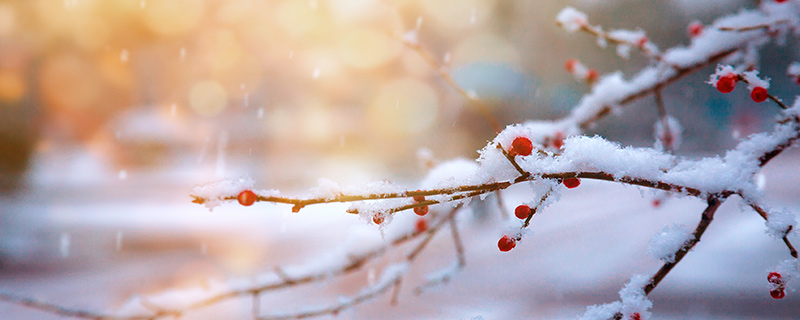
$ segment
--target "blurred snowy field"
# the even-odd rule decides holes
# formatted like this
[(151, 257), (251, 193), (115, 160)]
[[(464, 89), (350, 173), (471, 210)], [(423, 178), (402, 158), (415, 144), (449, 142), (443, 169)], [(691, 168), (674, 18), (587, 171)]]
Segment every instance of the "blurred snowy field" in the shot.
[[(342, 245), (352, 231), (380, 233), (377, 227), (344, 212), (345, 205), (310, 206), (293, 215), (288, 206), (259, 203), (247, 209), (230, 203), (211, 211), (191, 203), (188, 194), (197, 178), (190, 173), (194, 168), (169, 167), (149, 172), (117, 172), (104, 169), (89, 158), (75, 161), (83, 165), (82, 174), (54, 174), (60, 169), (38, 159), (31, 175), (32, 184), (24, 193), (0, 199), (3, 214), (0, 218), (0, 291), (57, 303), (66, 307), (96, 311), (115, 310), (132, 296), (154, 294), (170, 288), (202, 288), (212, 281), (234, 278), (253, 279), (261, 272), (270, 272), (274, 267), (318, 263), (322, 254)], [(647, 253), (649, 239), (665, 227), (680, 223), (694, 228), (705, 203), (694, 198), (671, 198), (659, 207), (653, 208), (649, 191), (606, 182), (584, 181), (578, 189), (564, 191), (562, 199), (533, 218), (530, 234), (509, 253), (499, 252), (496, 246), (499, 215), (492, 197), (459, 215), (468, 266), (450, 282), (417, 295), (412, 290), (429, 275), (455, 262), (454, 247), (448, 229), (438, 234), (431, 245), (411, 267), (400, 291), (398, 306), (390, 306), (388, 295), (339, 313), (338, 319), (470, 319), (481, 315), (485, 319), (572, 319), (580, 316), (588, 305), (617, 301), (617, 292), (633, 274), (651, 275), (661, 264)], [(784, 300), (770, 299), (766, 278), (767, 270), (790, 256), (783, 243), (767, 235), (763, 220), (734, 197), (723, 205), (702, 240), (652, 294), (654, 319), (800, 319), (800, 294), (796, 280), (790, 284)], [(261, 314), (278, 314), (334, 303), (339, 295), (354, 295), (414, 245), (409, 243), (366, 265), (363, 271), (329, 281), (262, 294)], [(766, 203), (800, 213), (800, 152), (791, 149), (764, 168)], [(250, 319), (251, 301), (248, 296), (187, 314), (183, 319)], [(57, 319), (61, 317), (0, 302), (1, 319)], [(513, 188), (503, 194), (508, 212), (529, 196), (527, 188)], [(402, 212), (406, 219), (415, 217), (411, 212)], [(263, 185), (257, 180), (257, 188), (281, 187)], [(303, 189), (284, 193), (303, 195)], [(790, 240), (800, 243), (796, 232)]]

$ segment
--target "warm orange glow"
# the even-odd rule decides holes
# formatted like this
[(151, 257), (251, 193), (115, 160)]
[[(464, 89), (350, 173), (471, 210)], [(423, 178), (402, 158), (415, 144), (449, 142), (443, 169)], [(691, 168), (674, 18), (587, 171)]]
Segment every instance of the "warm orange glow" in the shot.
[(16, 73), (8, 72), (0, 72), (0, 101), (5, 102), (16, 102), (24, 96), (27, 90), (27, 87), (25, 83), (20, 74)]
[(146, 2), (145, 8), (144, 19), (145, 24), (153, 31), (162, 35), (179, 35), (190, 31), (196, 27), (205, 14), (205, 2), (202, 0), (151, 0)]

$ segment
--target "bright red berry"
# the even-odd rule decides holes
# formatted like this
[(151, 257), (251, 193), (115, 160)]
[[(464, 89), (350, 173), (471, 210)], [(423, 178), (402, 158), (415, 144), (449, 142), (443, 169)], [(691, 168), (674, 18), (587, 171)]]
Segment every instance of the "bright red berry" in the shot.
[(429, 210), (428, 206), (422, 206), (420, 207), (415, 207), (414, 210), (415, 213), (420, 216), (423, 216), (427, 214)]
[(379, 214), (377, 214), (372, 217), (373, 222), (378, 225), (382, 224), (384, 222), (384, 218), (383, 215)]
[(637, 312), (632, 314), (631, 313), (630, 320), (641, 320), (641, 314)]
[(782, 3), (786, 2), (786, 0), (775, 0), (776, 3)]
[(594, 69), (589, 69), (587, 72), (586, 80), (588, 83), (592, 83), (596, 81), (598, 77), (598, 72)]
[(531, 213), (531, 208), (527, 205), (519, 205), (515, 210), (515, 216), (519, 218), (520, 219), (526, 219)]
[(238, 202), (242, 205), (245, 206), (251, 206), (257, 200), (257, 196), (253, 191), (249, 190), (245, 190), (241, 192), (240, 192), (238, 196), (237, 197)]
[(423, 232), (427, 230), (428, 228), (428, 224), (427, 219), (423, 218), (419, 218), (416, 222), (415, 227), (416, 232)]
[(509, 251), (515, 247), (516, 245), (516, 240), (506, 235), (505, 234), (498, 242), (498, 247), (500, 251), (505, 252)]
[(777, 289), (779, 290), (771, 290), (770, 292), (770, 296), (774, 299), (781, 299), (785, 297), (785, 290), (781, 289)]
[(760, 87), (755, 87), (751, 92), (751, 97), (755, 102), (759, 103), (765, 101), (768, 97), (768, 93), (767, 89), (764, 88), (759, 86)]
[(729, 93), (733, 91), (735, 87), (737, 79), (737, 75), (731, 74), (719, 78), (718, 82), (717, 83), (717, 89), (722, 93)]
[(772, 284), (779, 285), (783, 284), (783, 281), (782, 276), (780, 273), (776, 272), (770, 272), (767, 277), (768, 282)]
[(574, 188), (578, 187), (580, 184), (580, 179), (578, 178), (567, 178), (563, 180), (563, 183), (566, 187), (571, 189)]
[(511, 148), (515, 154), (523, 156), (527, 156), (532, 153), (533, 147), (531, 140), (526, 137), (519, 136), (521, 137), (517, 137), (513, 140)]
[(578, 61), (575, 59), (568, 59), (565, 63), (564, 67), (569, 73), (573, 73), (576, 65), (577, 65)]
[(693, 38), (698, 36), (702, 33), (703, 29), (703, 25), (699, 22), (698, 21), (694, 21), (687, 26), (687, 32), (689, 36)]

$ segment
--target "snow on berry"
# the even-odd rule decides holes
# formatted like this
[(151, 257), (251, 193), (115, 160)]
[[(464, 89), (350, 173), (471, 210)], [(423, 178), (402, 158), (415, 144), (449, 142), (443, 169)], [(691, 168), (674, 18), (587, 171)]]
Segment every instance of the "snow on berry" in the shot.
[(507, 252), (514, 248), (516, 245), (516, 240), (508, 235), (504, 235), (498, 242), (498, 246), (499, 250), (503, 252)]
[(770, 292), (770, 296), (775, 299), (781, 299), (785, 297), (785, 290), (781, 290), (783, 289), (779, 290), (771, 290)]
[(735, 84), (738, 79), (738, 77), (732, 66), (728, 65), (718, 65), (716, 71), (711, 75), (710, 75), (708, 83), (723, 93), (728, 93), (734, 90)]
[(574, 32), (579, 30), (584, 26), (588, 24), (588, 19), (586, 14), (572, 7), (566, 7), (557, 14), (556, 19), (557, 24), (569, 32)]
[(420, 207), (414, 207), (413, 209), (414, 213), (420, 216), (425, 216), (429, 211), (429, 207), (427, 206), (422, 206)]
[(650, 255), (657, 259), (667, 262), (674, 262), (675, 254), (680, 248), (693, 239), (692, 232), (690, 228), (684, 225), (677, 224), (663, 228), (661, 232), (655, 235), (650, 241), (647, 250)]
[(770, 272), (767, 277), (768, 282), (776, 286), (780, 286), (780, 285), (784, 284), (783, 278), (779, 272)]

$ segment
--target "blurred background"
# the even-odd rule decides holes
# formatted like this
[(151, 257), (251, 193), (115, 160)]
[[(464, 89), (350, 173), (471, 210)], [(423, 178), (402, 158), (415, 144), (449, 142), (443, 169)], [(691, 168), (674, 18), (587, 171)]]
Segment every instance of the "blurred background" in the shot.
[[(209, 218), (206, 209), (189, 203), (188, 191), (196, 184), (245, 175), (255, 178), (257, 187), (294, 191), (310, 189), (321, 176), (347, 185), (385, 179), (412, 187), (426, 172), (417, 159), (420, 148), (429, 150), (436, 159), (471, 158), (495, 134), (488, 121), (399, 39), (407, 30), (418, 29), (419, 41), (465, 89), (475, 91), (503, 126), (531, 119), (556, 119), (567, 114), (590, 87), (571, 78), (562, 67), (567, 58), (576, 58), (602, 74), (621, 69), (629, 77), (649, 61), (634, 53), (629, 61), (617, 57), (613, 49), (600, 49), (589, 35), (566, 33), (555, 25), (555, 15), (568, 4), (588, 13), (592, 23), (608, 29), (642, 29), (662, 49), (690, 42), (685, 27), (694, 20), (709, 24), (718, 16), (758, 2), (739, 0), (572, 1), (426, 0), (114, 0), (0, 1), (0, 230), (0, 264), (4, 288), (21, 289), (26, 279), (64, 279), (65, 273), (140, 259), (144, 256), (174, 257), (177, 252), (195, 262), (175, 264), (164, 286), (182, 282), (173, 274), (251, 274), (265, 264), (263, 249), (269, 239), (256, 228), (246, 229), (234, 219)], [(667, 108), (684, 126), (684, 143), (678, 154), (691, 155), (718, 153), (733, 146), (739, 138), (770, 127), (777, 108), (753, 103), (742, 89), (724, 96), (704, 83), (713, 66), (675, 84), (664, 92)], [(651, 146), (656, 110), (650, 97), (599, 123), (587, 134), (599, 134), (627, 145)], [(784, 46), (767, 45), (762, 58), (761, 74), (773, 79), (770, 92), (789, 101), (798, 92), (796, 83), (785, 75), (787, 65), (798, 57), (798, 42), (793, 38)], [(33, 285), (31, 295), (47, 290)]]

